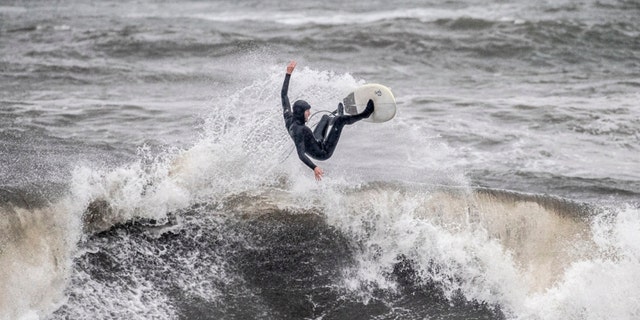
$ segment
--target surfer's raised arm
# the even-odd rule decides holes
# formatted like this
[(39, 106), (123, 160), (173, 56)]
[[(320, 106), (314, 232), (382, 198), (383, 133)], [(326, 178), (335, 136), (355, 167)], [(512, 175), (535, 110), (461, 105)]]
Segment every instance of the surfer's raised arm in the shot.
[(282, 103), (283, 111), (284, 114), (292, 112), (291, 111), (290, 102), (288, 96), (288, 88), (291, 75), (291, 74), (294, 70), (296, 65), (296, 61), (291, 61), (288, 65), (286, 69), (286, 73), (284, 82), (282, 87), (281, 94)]

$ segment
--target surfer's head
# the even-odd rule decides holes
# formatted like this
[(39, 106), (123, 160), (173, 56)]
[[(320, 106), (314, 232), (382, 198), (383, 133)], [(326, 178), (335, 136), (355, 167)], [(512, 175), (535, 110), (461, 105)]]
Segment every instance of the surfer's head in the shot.
[(298, 100), (294, 102), (293, 107), (293, 112), (294, 120), (304, 123), (308, 120), (311, 106), (306, 101), (302, 100)]

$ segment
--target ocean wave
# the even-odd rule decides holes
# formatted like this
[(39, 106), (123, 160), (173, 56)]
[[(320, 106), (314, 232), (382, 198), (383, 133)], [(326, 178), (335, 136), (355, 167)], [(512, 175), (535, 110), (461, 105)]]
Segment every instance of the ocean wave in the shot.
[(329, 26), (373, 24), (395, 21), (417, 20), (424, 23), (445, 20), (458, 20), (462, 23), (467, 22), (471, 23), (478, 22), (482, 25), (486, 22), (491, 21), (514, 22), (519, 23), (523, 20), (508, 17), (513, 14), (509, 6), (496, 7), (484, 6), (482, 7), (472, 7), (461, 9), (450, 9), (431, 7), (398, 8), (393, 10), (375, 10), (356, 8), (336, 12), (335, 10), (310, 10), (290, 12), (276, 11), (258, 15), (253, 12), (235, 12), (231, 11), (216, 13), (181, 14), (177, 16), (201, 19), (210, 21), (231, 23), (240, 22), (248, 22), (269, 23), (300, 26), (309, 26), (314, 25)]
[[(536, 19), (522, 19), (515, 9), (507, 7), (494, 12), (487, 8), (469, 8), (454, 10), (423, 8), (413, 8), (384, 11), (345, 12), (325, 11), (308, 13), (279, 11), (258, 14), (254, 12), (188, 13), (137, 14), (128, 18), (147, 20), (131, 22), (125, 18), (116, 26), (99, 24), (92, 28), (73, 26), (71, 32), (59, 35), (62, 28), (19, 27), (14, 30), (37, 31), (31, 38), (37, 49), (19, 53), (34, 58), (51, 57), (93, 62), (105, 56), (115, 59), (154, 59), (231, 57), (250, 50), (267, 47), (297, 48), (337, 55), (356, 52), (367, 52), (371, 56), (373, 50), (392, 50), (399, 61), (427, 57), (433, 64), (441, 64), (452, 54), (489, 63), (485, 59), (501, 59), (503, 64), (510, 60), (520, 66), (524, 62), (561, 67), (574, 64), (587, 64), (599, 67), (602, 60), (611, 61), (610, 67), (619, 65), (621, 61), (637, 61), (634, 51), (640, 31), (632, 20), (609, 21), (605, 19), (591, 20), (549, 15)], [(7, 33), (9, 40), (17, 44), (24, 35)], [(289, 32), (293, 26), (297, 32)], [(82, 78), (78, 72), (75, 78)]]
[[(314, 220), (313, 225), (321, 224), (323, 220), (328, 219), (331, 225), (337, 223), (347, 223), (347, 225), (333, 225), (339, 229), (347, 227), (353, 217), (344, 217), (341, 222), (333, 219), (341, 212), (332, 212), (331, 206), (326, 207), (318, 197), (313, 205), (304, 205), (301, 201), (300, 195), (280, 188), (260, 188), (254, 191), (228, 195), (217, 202), (200, 204), (175, 211), (175, 215), (164, 216), (164, 221), (147, 219), (156, 217), (139, 215), (126, 217), (120, 212), (105, 209), (110, 208), (109, 204), (93, 201), (87, 206), (84, 215), (84, 232), (95, 233), (101, 238), (106, 237), (113, 244), (113, 238), (120, 234), (117, 230), (132, 223), (141, 222), (141, 229), (134, 227), (131, 231), (158, 235), (179, 233), (186, 227), (182, 221), (186, 218), (195, 223), (203, 223), (198, 216), (206, 217), (215, 212), (216, 219), (237, 219), (260, 220), (285, 219), (281, 222), (288, 225), (299, 221), (304, 227)], [(368, 216), (366, 207), (360, 206), (376, 199), (401, 196), (400, 203), (412, 202), (415, 196), (426, 201), (415, 213), (419, 219), (428, 219), (435, 218), (436, 224), (450, 229), (455, 224), (464, 222), (471, 214), (472, 223), (486, 224), (494, 217), (484, 221), (477, 214), (484, 214), (489, 212), (470, 213), (469, 210), (485, 210), (486, 203), (472, 209), (464, 198), (465, 190), (449, 190), (425, 192), (416, 191), (414, 187), (383, 183), (375, 183), (355, 188), (350, 187), (338, 193), (338, 197), (348, 197), (339, 201), (346, 201), (351, 208), (361, 208), (351, 214)], [(55, 205), (28, 211), (15, 206), (12, 212), (22, 212), (23, 217), (19, 220), (11, 219), (14, 214), (4, 214), (4, 231), (15, 230), (4, 234), (9, 236), (3, 243), (3, 253), (29, 239), (28, 235), (35, 229), (41, 228), (40, 222), (57, 225), (63, 229), (58, 233), (48, 232), (53, 238), (49, 241), (53, 243), (61, 241), (72, 246), (61, 251), (34, 253), (38, 258), (51, 259), (53, 264), (42, 262), (41, 267), (54, 267), (59, 263), (70, 263), (69, 256), (73, 251), (80, 227), (75, 223), (63, 223), (62, 218), (75, 210)], [(556, 198), (485, 189), (476, 191), (477, 199), (486, 198), (492, 208), (507, 208), (518, 207), (517, 203), (534, 203), (545, 211), (578, 221), (588, 218), (589, 210), (581, 205)], [(498, 232), (500, 241), (510, 242), (517, 238), (523, 244), (527, 242), (528, 238), (519, 239), (524, 235), (509, 230), (518, 228), (513, 225), (508, 225), (507, 229)], [(99, 281), (104, 276), (119, 271), (100, 263), (101, 269), (91, 271), (98, 272), (90, 281)], [(375, 237), (372, 233), (361, 239), (347, 229), (342, 229), (343, 236), (349, 238), (355, 236), (356, 241), (367, 241), (367, 237)], [(12, 255), (3, 254), (4, 263), (17, 263)], [(70, 271), (68, 266), (62, 270), (53, 274), (54, 277), (65, 276)], [(524, 215), (543, 219), (539, 214), (534, 215), (523, 206)], [(507, 211), (497, 211), (493, 217), (514, 213), (508, 208)], [(41, 212), (50, 212), (44, 221)], [(146, 210), (156, 211), (158, 207), (154, 205)], [(52, 294), (47, 297), (55, 300), (58, 295)], [(436, 288), (440, 288), (443, 283), (436, 281)], [(86, 252), (87, 259), (96, 256)], [(528, 230), (527, 233), (536, 234), (537, 230)], [(57, 291), (56, 287), (50, 286), (48, 290)], [(12, 276), (9, 268), (5, 276)], [(384, 206), (373, 210), (386, 210)], [(42, 234), (38, 233), (37, 239), (42, 239)], [(419, 286), (420, 280), (416, 279), (415, 285)], [(405, 255), (409, 262), (412, 255)], [(68, 235), (74, 235), (73, 239), (67, 239)], [(131, 261), (138, 267), (140, 262)], [(114, 261), (117, 266), (123, 261)], [(24, 288), (26, 282), (17, 287)], [(104, 225), (105, 221), (111, 221), (108, 225)], [(170, 259), (180, 259), (178, 255)], [(375, 229), (368, 229), (368, 234)], [(359, 223), (367, 223), (364, 219)], [(529, 221), (524, 225), (532, 225)], [(421, 269), (421, 265), (413, 268)], [(208, 251), (202, 247), (202, 252)]]
[(598, 66), (603, 59), (607, 61), (633, 61), (637, 60), (629, 45), (637, 42), (639, 31), (635, 25), (623, 22), (615, 23), (589, 24), (567, 20), (508, 21), (466, 17), (442, 18), (426, 22), (413, 18), (365, 23), (358, 25), (331, 25), (327, 26), (301, 25), (308, 37), (291, 39), (284, 35), (279, 34), (274, 38), (267, 34), (265, 43), (277, 41), (296, 47), (303, 47), (314, 51), (330, 48), (332, 52), (339, 54), (345, 52), (371, 52), (371, 50), (392, 50), (397, 59), (423, 58), (428, 57), (431, 63), (441, 63), (442, 56), (453, 55), (470, 58), (481, 59), (480, 63), (490, 63), (485, 59), (502, 59), (502, 63), (510, 63), (511, 59), (520, 67), (524, 61), (536, 65), (543, 64), (558, 67), (566, 67), (568, 63), (578, 65), (588, 64)]
[[(603, 216), (602, 211), (595, 207), (561, 198), (501, 190), (406, 185), (383, 182), (328, 190), (312, 196), (313, 202), (306, 204), (297, 192), (281, 187), (262, 187), (252, 191), (226, 195), (216, 202), (199, 204), (176, 211), (174, 216), (163, 222), (138, 218), (114, 224), (93, 236), (103, 240), (105, 245), (111, 246), (131, 238), (149, 250), (156, 251), (154, 239), (163, 238), (191, 242), (189, 234), (200, 234), (196, 230), (203, 227), (204, 220), (214, 219), (213, 227), (245, 220), (264, 240), (275, 241), (296, 225), (318, 245), (322, 244), (311, 231), (318, 228), (335, 228), (342, 243), (332, 241), (326, 245), (351, 248), (344, 252), (347, 265), (331, 271), (334, 275), (328, 280), (345, 289), (358, 301), (375, 297), (374, 288), (389, 290), (394, 295), (399, 293), (396, 281), (403, 281), (403, 286), (414, 287), (418, 290), (434, 290), (433, 302), (461, 299), (456, 305), (464, 305), (463, 301), (472, 300), (497, 306), (508, 312), (517, 296), (499, 294), (511, 286), (521, 286), (526, 283), (525, 292), (539, 292), (558, 285), (565, 270), (581, 259), (592, 259), (599, 254), (591, 237), (589, 225), (594, 218)], [(76, 280), (83, 284), (88, 280), (98, 287), (102, 276), (125, 271), (114, 267), (124, 262), (113, 260), (114, 268), (94, 261), (85, 266), (97, 274), (92, 279)], [(148, 295), (155, 295), (159, 283), (152, 273), (147, 275), (123, 274), (144, 290), (152, 290)], [(490, 274), (495, 267), (514, 269), (504, 274), (524, 272), (525, 282), (510, 277), (509, 283), (496, 286), (505, 276), (492, 280)], [(228, 253), (215, 245), (210, 250), (192, 243), (187, 248), (198, 248), (199, 254), (215, 254), (215, 261), (229, 260), (233, 245)], [(437, 241), (429, 246), (451, 246), (452, 254), (472, 254), (472, 261), (430, 249), (425, 241)], [(163, 256), (161, 264), (179, 260), (180, 256), (166, 256), (160, 251), (149, 257), (150, 263)], [(105, 252), (106, 246), (101, 251), (85, 254), (88, 263)], [(219, 279), (223, 282), (206, 290), (217, 290), (237, 280)], [(233, 243), (241, 238), (229, 237), (234, 227), (223, 227), (225, 236)], [(254, 281), (249, 275), (258, 272), (252, 262), (251, 269), (244, 272), (245, 281)], [(142, 269), (145, 264), (137, 258), (127, 263)], [(470, 284), (495, 293), (488, 295), (483, 291), (471, 290)], [(246, 226), (232, 232), (245, 238)], [(162, 309), (168, 312), (169, 301), (176, 298), (161, 296), (161, 300), (169, 299)], [(289, 253), (280, 265), (294, 263)], [(286, 230), (270, 229), (278, 223)], [(482, 253), (491, 254), (491, 265)], [(292, 241), (293, 233), (280, 241)], [(471, 244), (480, 240), (484, 248)], [(149, 309), (143, 308), (138, 311), (148, 315)], [(306, 245), (296, 242), (304, 250), (308, 249)], [(282, 276), (281, 270), (270, 276)], [(111, 291), (101, 291), (97, 293), (109, 295)], [(85, 295), (78, 292), (75, 301)], [(123, 227), (129, 230), (124, 234), (119, 231)], [(455, 247), (465, 242), (465, 249)], [(341, 279), (339, 270), (343, 270), (345, 278)], [(62, 308), (62, 315), (72, 311)], [(261, 282), (253, 282), (259, 286), (266, 286)], [(87, 210), (94, 210), (92, 203)], [(147, 280), (156, 284), (146, 285)]]
[[(330, 295), (347, 293), (354, 302), (380, 299), (375, 290), (387, 291), (391, 296), (402, 295), (403, 290), (416, 290), (429, 295), (433, 303), (451, 301), (463, 311), (466, 303), (491, 305), (509, 314), (528, 312), (521, 304), (549, 289), (562, 290), (567, 272), (583, 261), (616, 260), (629, 254), (602, 233), (595, 239), (592, 226), (616, 219), (616, 215), (598, 207), (553, 196), (492, 189), (382, 182), (354, 185), (333, 184), (328, 188), (302, 193), (289, 187), (291, 183), (284, 179), (276, 186), (259, 186), (247, 191), (226, 192), (212, 200), (188, 205), (189, 201), (172, 208), (156, 202), (168, 200), (153, 196), (155, 203), (133, 198), (125, 193), (114, 193), (109, 203), (88, 194), (74, 199), (76, 210), (53, 204), (27, 210), (15, 206), (3, 219), (3, 252), (1, 263), (16, 263), (14, 255), (4, 254), (28, 240), (31, 231), (54, 224), (61, 232), (48, 231), (52, 243), (61, 242), (72, 248), (35, 253), (38, 257), (52, 262), (39, 262), (42, 267), (67, 266), (52, 275), (52, 280), (68, 276), (70, 259), (81, 230), (91, 239), (81, 255), (83, 264), (75, 267), (87, 272), (74, 273), (74, 298), (58, 314), (81, 314), (83, 300), (99, 298), (94, 293), (119, 305), (122, 292), (127, 286), (165, 302), (157, 306), (167, 314), (174, 314), (178, 296), (162, 294), (163, 288), (178, 286), (185, 292), (198, 292), (215, 304), (224, 296), (223, 290), (230, 285), (240, 291), (246, 281), (259, 287), (280, 290), (253, 277), (264, 273), (254, 263), (273, 260), (279, 251), (270, 252), (268, 260), (261, 260), (252, 241), (267, 241), (269, 247), (282, 245), (288, 248), (278, 265), (287, 268), (297, 265), (295, 251), (307, 252), (311, 242), (318, 246), (318, 251), (335, 252), (335, 245), (342, 250), (343, 263), (336, 265), (335, 260), (316, 261), (315, 267), (332, 274), (330, 278), (308, 279), (312, 284), (342, 288)], [(151, 194), (155, 192), (151, 182), (131, 183), (138, 173), (117, 170), (112, 178)], [(178, 267), (189, 252), (210, 256), (219, 275), (203, 269), (198, 258)], [(120, 310), (124, 314), (156, 314), (132, 297), (134, 305)], [(189, 274), (220, 282), (197, 289), (190, 284)], [(127, 280), (110, 289), (103, 287), (113, 273)], [(175, 282), (164, 282), (161, 270), (172, 265)], [(137, 270), (149, 270), (153, 264), (161, 269), (141, 274), (121, 267), (123, 262)], [(617, 253), (600, 248), (602, 240), (621, 251)], [(132, 204), (131, 213), (113, 210), (127, 203)], [(59, 287), (49, 286), (53, 293), (46, 296), (55, 303)], [(295, 234), (305, 234), (305, 242), (294, 242)], [(287, 271), (274, 271), (269, 277), (283, 277)], [(242, 272), (231, 276), (229, 272), (239, 266)], [(219, 229), (206, 231), (209, 240), (204, 241), (202, 229)], [(82, 291), (84, 285), (91, 285), (96, 291)], [(95, 312), (108, 312), (97, 304)], [(261, 235), (253, 240), (245, 238), (251, 234)], [(170, 243), (182, 242), (183, 250)], [(85, 193), (87, 189), (81, 186), (75, 192)], [(145, 249), (143, 256), (131, 254)], [(286, 310), (272, 305), (266, 309)], [(3, 275), (11, 278), (10, 268)], [(17, 286), (23, 288), (30, 285), (26, 282)], [(194, 308), (189, 303), (181, 308)], [(81, 215), (84, 227), (78, 224)], [(249, 299), (255, 293), (245, 293)]]
[(8, 6), (2, 5), (4, 6), (0, 6), (0, 13), (5, 14), (22, 14), (26, 12), (28, 8), (16, 6)]
[(210, 58), (228, 56), (234, 55), (251, 48), (255, 48), (262, 44), (262, 40), (250, 37), (235, 36), (225, 37), (223, 34), (224, 39), (203, 39), (199, 41), (165, 40), (151, 40), (131, 38), (113, 38), (99, 43), (94, 46), (94, 50), (105, 53), (113, 57), (129, 57), (134, 56), (152, 59), (186, 56), (197, 57), (206, 57)]

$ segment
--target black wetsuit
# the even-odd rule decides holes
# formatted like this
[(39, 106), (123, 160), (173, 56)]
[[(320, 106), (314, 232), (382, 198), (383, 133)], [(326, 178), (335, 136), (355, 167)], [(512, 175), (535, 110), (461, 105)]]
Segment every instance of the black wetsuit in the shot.
[[(373, 102), (370, 100), (365, 111), (357, 115), (341, 115), (333, 117), (324, 115), (313, 133), (305, 124), (304, 112), (311, 107), (305, 102), (300, 100), (294, 103), (294, 107), (292, 112), (288, 96), (288, 88), (291, 75), (286, 74), (281, 93), (283, 112), (286, 127), (290, 135), (294, 142), (299, 159), (313, 170), (317, 166), (306, 156), (308, 155), (317, 160), (325, 160), (331, 157), (336, 147), (343, 128), (346, 124), (351, 124), (368, 117), (373, 113)], [(330, 132), (326, 132), (330, 126)]]

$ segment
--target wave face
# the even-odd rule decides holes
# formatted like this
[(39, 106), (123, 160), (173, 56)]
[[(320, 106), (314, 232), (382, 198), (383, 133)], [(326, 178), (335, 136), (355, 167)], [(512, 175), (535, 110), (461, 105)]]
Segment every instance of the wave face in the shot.
[[(381, 1), (298, 1), (284, 6), (276, 1), (161, 2), (141, 0), (134, 3), (63, 0), (54, 4), (28, 0), (0, 5), (0, 242), (0, 319), (218, 319), (222, 318), (423, 319), (635, 319), (640, 312), (639, 204), (640, 186), (639, 144), (640, 28), (638, 1), (533, 2), (529, 1), (404, 1), (392, 5)], [(333, 158), (319, 163), (327, 175), (320, 184), (296, 157), (282, 121), (279, 93), (287, 60), (299, 60), (289, 91), (290, 98), (308, 100), (314, 112), (310, 126), (358, 85), (375, 82), (390, 86), (399, 102), (395, 119), (382, 124), (358, 123), (346, 128)]]
[[(323, 188), (311, 187), (303, 192), (286, 182), (282, 185), (262, 186), (167, 212), (165, 216), (139, 218), (139, 209), (131, 208), (129, 219), (105, 228), (104, 221), (123, 217), (123, 212), (113, 210), (117, 205), (105, 203), (105, 210), (90, 213), (107, 215), (99, 224), (103, 231), (88, 233), (73, 247), (82, 225), (58, 217), (46, 220), (65, 224), (61, 231), (37, 221), (39, 211), (21, 213), (24, 229), (18, 229), (19, 222), (10, 221), (11, 236), (5, 243), (2, 261), (43, 277), (9, 281), (5, 293), (24, 294), (23, 298), (47, 297), (34, 306), (57, 309), (50, 318), (83, 318), (91, 315), (139, 318), (294, 317), (341, 318), (345, 316), (391, 318), (401, 316), (412, 318), (437, 317), (447, 314), (467, 318), (597, 318), (613, 312), (623, 318), (636, 311), (631, 300), (627, 309), (611, 308), (611, 294), (633, 293), (638, 251), (634, 228), (638, 226), (638, 208), (612, 212), (560, 198), (496, 190), (395, 183), (371, 183), (357, 186), (337, 182)], [(21, 271), (3, 267), (4, 280)], [(61, 286), (65, 286), (66, 299), (59, 303)], [(23, 304), (4, 308), (28, 308)], [(28, 258), (18, 252), (29, 252)]]

